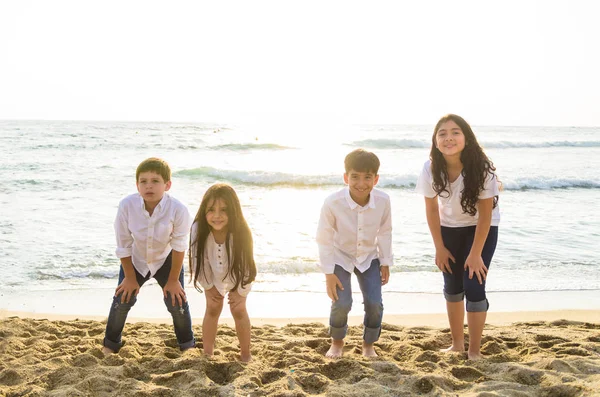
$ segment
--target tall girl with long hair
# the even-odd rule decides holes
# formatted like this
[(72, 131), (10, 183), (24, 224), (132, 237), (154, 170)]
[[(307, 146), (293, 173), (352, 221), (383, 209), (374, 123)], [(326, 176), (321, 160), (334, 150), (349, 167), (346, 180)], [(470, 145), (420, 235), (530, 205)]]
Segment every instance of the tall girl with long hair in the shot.
[(224, 297), (227, 293), (231, 312), (235, 322), (236, 332), (239, 340), (241, 361), (247, 362), (251, 360), (250, 343), (251, 326), (246, 306), (246, 299), (256, 275), (256, 267), (253, 255), (253, 241), (251, 232), (243, 215), (239, 199), (233, 188), (225, 184), (215, 184), (208, 189), (204, 195), (191, 229), (190, 253), (189, 257), (191, 273), (195, 288), (200, 291), (202, 287), (206, 294), (206, 310), (202, 327), (203, 347), (205, 354), (212, 356), (217, 332), (218, 320), (222, 310)]
[(469, 335), (468, 358), (474, 360), (482, 358), (480, 348), (482, 335), (489, 303), (486, 297), (485, 286), (489, 267), (496, 247), (500, 217), (498, 202), (499, 188), (494, 165), (488, 158), (479, 144), (469, 124), (460, 116), (449, 114), (440, 119), (434, 129), (429, 161), (425, 163), (416, 186), (417, 191), (425, 196), (427, 222), (435, 245), (435, 263), (444, 275), (444, 293), (452, 338), (452, 345), (446, 351), (465, 352), (463, 324), (465, 307), (463, 303), (465, 296)]

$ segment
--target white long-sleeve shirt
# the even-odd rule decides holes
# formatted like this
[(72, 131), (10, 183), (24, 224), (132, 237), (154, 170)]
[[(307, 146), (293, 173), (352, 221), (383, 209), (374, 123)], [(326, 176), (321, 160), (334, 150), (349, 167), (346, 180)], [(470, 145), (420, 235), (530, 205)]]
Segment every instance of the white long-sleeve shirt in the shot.
[(191, 223), (191, 219), (186, 206), (176, 199), (165, 193), (151, 216), (145, 208), (144, 201), (139, 193), (135, 193), (124, 198), (120, 203), (114, 225), (117, 244), (116, 255), (119, 259), (131, 256), (134, 267), (143, 277), (150, 273), (152, 277), (162, 266), (166, 258), (171, 251), (185, 252), (189, 244), (188, 237)]
[(347, 187), (327, 197), (322, 208), (318, 226), (316, 239), (319, 247), (320, 267), (325, 274), (332, 274), (336, 264), (341, 266), (347, 271), (352, 273), (356, 267), (360, 272), (366, 271), (370, 266), (372, 259), (379, 258), (381, 266), (389, 266), (393, 265), (392, 240), (392, 226), (390, 197), (385, 193), (376, 189), (371, 190), (369, 202), (366, 206), (362, 207), (353, 201)]
[[(198, 283), (206, 290), (210, 289), (214, 286), (222, 296), (231, 291), (235, 284), (231, 274), (227, 274), (229, 263), (229, 256), (226, 249), (226, 244), (220, 244), (216, 243), (213, 234), (209, 232), (204, 250), (204, 269), (199, 274)], [(246, 284), (243, 289), (240, 282), (238, 286), (237, 291), (240, 295), (246, 297), (251, 290), (251, 284)], [(195, 274), (197, 264), (196, 247), (192, 245), (192, 270)], [(197, 230), (197, 224), (193, 223), (191, 233), (192, 241), (195, 241)], [(230, 248), (232, 245), (232, 236), (230, 242)]]

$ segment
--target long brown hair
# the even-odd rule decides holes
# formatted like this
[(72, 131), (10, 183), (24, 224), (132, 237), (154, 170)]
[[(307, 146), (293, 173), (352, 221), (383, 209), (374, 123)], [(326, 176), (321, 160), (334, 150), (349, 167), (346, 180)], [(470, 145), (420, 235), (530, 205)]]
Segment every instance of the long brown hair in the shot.
[[(447, 114), (440, 119), (435, 127), (432, 138), (432, 145), (430, 153), (431, 164), (431, 168), (433, 179), (433, 188), (440, 197), (444, 193), (449, 195), (448, 184), (449, 180), (446, 161), (436, 145), (436, 135), (442, 124), (450, 120), (455, 122), (461, 129), (465, 137), (465, 146), (460, 156), (463, 167), (462, 173), (464, 180), (464, 188), (461, 194), (461, 205), (463, 212), (473, 216), (477, 213), (477, 204), (479, 195), (485, 186), (486, 178), (490, 175), (497, 176), (494, 172), (496, 169), (491, 161), (486, 155), (477, 140), (470, 125), (461, 117), (454, 114)], [(498, 196), (495, 196), (493, 207), (497, 207)]]
[[(211, 230), (206, 219), (206, 215), (209, 205), (220, 199), (224, 202), (227, 209), (228, 222), (227, 227), (227, 235), (225, 241), (229, 262), (226, 276), (231, 275), (235, 284), (233, 290), (237, 289), (240, 284), (242, 288), (254, 281), (257, 273), (253, 253), (253, 241), (251, 231), (243, 215), (238, 196), (232, 187), (226, 184), (219, 183), (212, 186), (206, 191), (194, 220), (197, 228), (194, 241), (190, 241), (189, 265), (195, 288), (201, 290), (199, 283), (200, 272), (205, 273), (204, 253), (206, 246), (206, 242)], [(196, 255), (196, 269), (193, 268), (193, 255)]]

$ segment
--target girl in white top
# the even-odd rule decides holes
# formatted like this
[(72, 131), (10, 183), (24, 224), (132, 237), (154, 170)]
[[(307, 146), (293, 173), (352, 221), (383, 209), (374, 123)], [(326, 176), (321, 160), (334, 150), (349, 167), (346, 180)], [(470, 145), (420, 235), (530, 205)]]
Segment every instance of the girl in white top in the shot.
[(235, 322), (236, 330), (240, 345), (241, 360), (247, 362), (251, 360), (250, 345), (250, 335), (251, 327), (246, 305), (246, 299), (256, 275), (256, 267), (253, 255), (253, 242), (251, 232), (244, 218), (237, 195), (231, 186), (224, 184), (215, 184), (208, 189), (203, 198), (191, 229), (190, 256), (190, 268), (195, 287), (200, 291), (202, 286), (206, 294), (206, 310), (202, 327), (203, 346), (205, 354), (212, 355), (217, 331), (218, 320), (222, 310), (224, 297), (227, 293), (231, 312)]
[(436, 248), (435, 263), (444, 274), (444, 292), (452, 337), (452, 346), (445, 350), (464, 352), (465, 348), (463, 327), (465, 310), (463, 300), (466, 296), (467, 321), (469, 332), (468, 359), (481, 359), (480, 344), (489, 304), (485, 292), (485, 282), (497, 241), (500, 213), (497, 205), (499, 189), (493, 164), (484, 153), (468, 123), (457, 115), (449, 114), (439, 120), (434, 130), (429, 160), (425, 164), (418, 181), (416, 190), (425, 196), (427, 222)]

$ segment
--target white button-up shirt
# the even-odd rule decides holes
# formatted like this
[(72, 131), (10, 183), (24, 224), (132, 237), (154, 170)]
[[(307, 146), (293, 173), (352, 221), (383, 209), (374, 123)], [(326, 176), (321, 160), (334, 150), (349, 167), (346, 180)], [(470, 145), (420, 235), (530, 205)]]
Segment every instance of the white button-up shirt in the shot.
[(154, 210), (151, 216), (145, 208), (144, 201), (139, 193), (135, 193), (124, 198), (120, 203), (114, 226), (117, 242), (116, 257), (123, 258), (131, 256), (134, 267), (142, 276), (153, 275), (162, 267), (166, 258), (171, 251), (185, 252), (189, 244), (188, 237), (191, 223), (191, 219), (186, 206), (166, 193)]
[(373, 259), (379, 258), (381, 266), (389, 266), (393, 265), (392, 240), (392, 227), (390, 199), (387, 194), (374, 188), (370, 194), (369, 202), (364, 208), (353, 201), (347, 187), (329, 196), (322, 207), (316, 238), (319, 247), (320, 267), (325, 274), (332, 274), (336, 264), (343, 267), (346, 271), (352, 273), (356, 267), (360, 272), (367, 271)]

